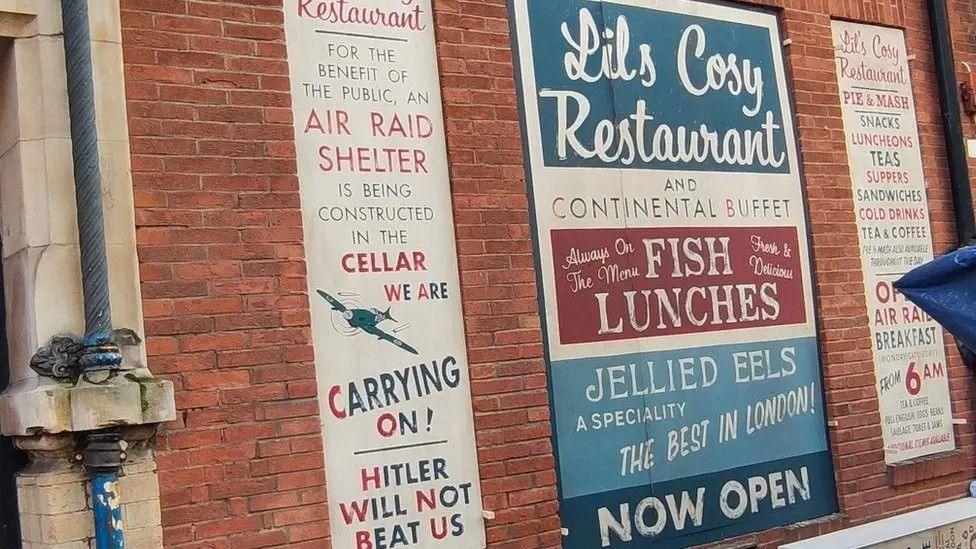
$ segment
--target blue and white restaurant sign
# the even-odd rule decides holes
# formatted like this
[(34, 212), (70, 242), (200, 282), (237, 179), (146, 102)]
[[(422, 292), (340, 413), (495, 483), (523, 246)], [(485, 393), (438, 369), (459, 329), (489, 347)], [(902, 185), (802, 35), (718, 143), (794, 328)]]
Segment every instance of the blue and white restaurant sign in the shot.
[(831, 514), (837, 509), (832, 462), (827, 439), (806, 212), (777, 18), (769, 12), (687, 0), (510, 0), (527, 166), (550, 377), (564, 544), (567, 549), (685, 547)]

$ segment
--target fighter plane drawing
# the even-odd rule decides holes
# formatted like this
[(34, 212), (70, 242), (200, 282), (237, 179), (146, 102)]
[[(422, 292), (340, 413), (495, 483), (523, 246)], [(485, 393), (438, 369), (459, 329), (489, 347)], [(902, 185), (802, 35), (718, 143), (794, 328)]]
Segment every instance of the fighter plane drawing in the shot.
[(386, 321), (397, 321), (392, 316), (389, 308), (382, 312), (377, 309), (361, 309), (348, 307), (326, 292), (320, 290), (316, 292), (329, 303), (334, 311), (340, 313), (349, 327), (375, 336), (380, 340), (389, 342), (404, 350), (419, 356), (418, 351), (410, 345), (379, 328), (380, 324)]

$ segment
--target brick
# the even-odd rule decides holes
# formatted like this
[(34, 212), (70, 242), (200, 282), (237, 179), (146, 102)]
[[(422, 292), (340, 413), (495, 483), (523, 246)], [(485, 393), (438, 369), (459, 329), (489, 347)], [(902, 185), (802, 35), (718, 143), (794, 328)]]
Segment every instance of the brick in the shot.
[[(172, 547), (323, 547), (328, 534), (324, 472), (306, 292), (303, 242), (280, 0), (121, 0), (134, 192), (150, 368), (175, 380), (182, 417), (162, 431), (158, 441), (166, 541)], [(545, 367), (536, 290), (506, 4), (500, 1), (448, 0), (434, 3), (443, 96), (479, 448), (488, 506), (499, 513), (488, 529), (491, 548), (560, 546)], [(973, 430), (958, 429), (962, 457), (890, 470), (879, 463), (881, 447), (866, 317), (861, 293), (857, 244), (829, 33), (831, 17), (904, 28), (916, 62), (912, 65), (935, 242), (945, 250), (954, 240), (938, 105), (920, 99), (936, 96), (925, 9), (923, 1), (759, 0), (750, 3), (776, 8), (792, 45), (784, 51), (791, 73), (815, 251), (829, 415), (840, 425), (831, 434), (845, 518), (796, 531), (775, 529), (737, 540), (763, 547), (894, 514), (903, 505), (921, 506), (965, 495), (965, 478), (973, 477)], [(976, 63), (976, 45), (969, 36), (976, 23), (973, 0), (951, 1), (958, 62)], [(949, 365), (956, 415), (974, 422), (969, 374), (955, 360)], [(202, 465), (186, 458), (191, 454), (230, 462)], [(964, 130), (972, 136), (976, 127), (967, 119)]]
[(43, 517), (40, 522), (40, 536), (39, 541), (46, 546), (68, 543), (87, 539), (91, 534), (93, 528), (90, 518), (90, 513), (86, 510), (72, 513), (65, 513)]
[(231, 534), (256, 532), (262, 529), (263, 523), (262, 517), (258, 515), (229, 518), (212, 522), (206, 522), (198, 524), (196, 528), (196, 535), (198, 539), (204, 540), (227, 536)]
[(279, 490), (283, 490), (319, 486), (324, 484), (324, 471), (310, 470), (312, 471), (305, 471), (285, 473), (280, 474), (276, 477)]

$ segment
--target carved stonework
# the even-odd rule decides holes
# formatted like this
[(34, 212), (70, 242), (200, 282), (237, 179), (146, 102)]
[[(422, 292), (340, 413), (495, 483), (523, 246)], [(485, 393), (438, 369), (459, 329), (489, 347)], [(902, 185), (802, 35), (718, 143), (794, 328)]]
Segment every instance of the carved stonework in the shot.
[(70, 336), (59, 336), (52, 339), (48, 346), (43, 347), (31, 358), (30, 367), (41, 376), (57, 379), (77, 379), (80, 372), (78, 360), (82, 346)]
[(76, 382), (83, 373), (97, 371), (121, 371), (127, 369), (122, 367), (123, 361), (121, 349), (139, 345), (142, 341), (132, 329), (122, 329), (114, 331), (106, 337), (89, 337), (81, 342), (70, 336), (55, 336), (48, 345), (39, 349), (31, 359), (30, 367), (41, 376), (62, 380), (69, 380)]

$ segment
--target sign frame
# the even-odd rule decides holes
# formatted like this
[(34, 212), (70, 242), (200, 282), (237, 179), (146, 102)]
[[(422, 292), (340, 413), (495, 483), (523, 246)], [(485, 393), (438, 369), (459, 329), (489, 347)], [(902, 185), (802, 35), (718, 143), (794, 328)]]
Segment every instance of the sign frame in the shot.
[[(328, 11), (326, 2), (299, 2), (297, 11), (286, 7), (284, 25), (307, 272), (311, 330), (333, 546), (346, 548), (409, 544), (414, 547), (486, 546), (486, 529), (454, 211), (454, 205), (434, 13), (431, 0), (410, 0), (394, 5), (383, 0), (366, 0), (349, 12)], [(441, 323), (437, 333), (415, 327), (434, 321)]]
[[(889, 323), (879, 326), (875, 317), (886, 307), (877, 296), (877, 289), (887, 277), (892, 294), (889, 306), (898, 301), (892, 284), (898, 277), (936, 257), (934, 235), (922, 143), (917, 94), (913, 77), (912, 56), (905, 28), (857, 21), (841, 18), (830, 18), (831, 45), (834, 56), (834, 71), (837, 77), (845, 151), (848, 159), (848, 171), (858, 237), (858, 248), (863, 280), (862, 287), (871, 338), (871, 362), (875, 380), (874, 389), (878, 399), (879, 426), (884, 444), (886, 465), (892, 466), (908, 461), (951, 452), (959, 448), (952, 420), (951, 384), (948, 375), (951, 352), (947, 345), (944, 329), (932, 319), (915, 325), (935, 328), (935, 342), (918, 346), (936, 354), (935, 359), (942, 361), (943, 377), (932, 381), (925, 380), (926, 385), (937, 381), (936, 396), (946, 395), (946, 400), (929, 405), (944, 407), (944, 424), (941, 430), (931, 428), (920, 434), (948, 436), (948, 440), (935, 444), (933, 448), (889, 449), (889, 445), (895, 446), (906, 443), (905, 436), (890, 433), (892, 426), (886, 425), (886, 417), (894, 417), (905, 410), (893, 409), (893, 400), (911, 399), (919, 396), (910, 392), (902, 397), (898, 393), (884, 397), (882, 370), (889, 369), (890, 376), (901, 373), (909, 359), (894, 360), (879, 349), (874, 335), (893, 326)], [(885, 225), (883, 220), (861, 218), (860, 211), (869, 207), (864, 202), (878, 202), (879, 209), (914, 206), (925, 210), (924, 220), (916, 220), (915, 227), (924, 226), (928, 234), (924, 236), (905, 237), (917, 244), (920, 238), (930, 250), (922, 253), (923, 261), (917, 265), (885, 268), (871, 267), (871, 256), (865, 253), (865, 248), (872, 245), (863, 230), (879, 229)], [(906, 57), (893, 66), (903, 69), (907, 84), (881, 84), (865, 87), (870, 81), (855, 85), (858, 80), (841, 75), (841, 57), (846, 56), (863, 62), (870, 56), (867, 48), (862, 53), (844, 52), (836, 34), (843, 32), (846, 39), (848, 30), (853, 33), (852, 39), (860, 40), (860, 32), (873, 33), (879, 39), (892, 34)], [(865, 95), (873, 93), (878, 95), (907, 93), (906, 99), (910, 99), (904, 111), (899, 113), (897, 107), (876, 108), (915, 124), (899, 124), (898, 128), (872, 128), (852, 124), (859, 114), (869, 114), (865, 105), (846, 104), (845, 94), (858, 90)], [(900, 154), (899, 167), (910, 181), (895, 185), (868, 181), (865, 172), (867, 163), (858, 154), (861, 148), (872, 152)], [(919, 192), (922, 198), (919, 202), (859, 200), (858, 190), (877, 190), (894, 187)], [(852, 135), (860, 133), (864, 137), (871, 134), (898, 138), (914, 139), (914, 145), (885, 144), (875, 145), (852, 143)], [(890, 385), (888, 390), (900, 389), (908, 380), (907, 375), (897, 383)], [(926, 399), (933, 395), (931, 390), (927, 393), (923, 392), (920, 381), (919, 391)], [(912, 225), (912, 220), (902, 219), (904, 225)], [(894, 327), (895, 331), (903, 324), (898, 320)], [(903, 255), (908, 259), (920, 252)], [(881, 64), (883, 59), (875, 57), (874, 62)]]
[[(524, 81), (525, 76), (517, 18), (517, 3), (529, 0), (506, 0), (518, 111), (530, 229), (533, 249), (533, 264), (535, 271), (543, 352), (546, 369), (551, 431), (550, 437), (555, 468), (557, 498), (560, 503), (564, 500), (563, 476), (561, 466), (553, 385), (552, 357), (549, 333), (551, 326), (547, 305), (548, 295), (543, 268), (538, 217), (530, 138), (526, 122), (529, 114), (526, 104)], [(803, 203), (804, 219), (803, 230), (809, 244), (804, 259), (809, 265), (811, 290), (809, 295), (813, 301), (812, 317), (821, 385), (819, 395), (824, 405), (822, 427), (826, 435), (833, 509), (836, 513), (839, 509), (836, 481), (836, 458), (829, 414), (826, 407), (827, 395), (825, 380), (826, 358), (822, 343), (822, 320), (818, 274), (813, 234), (813, 223), (809, 213), (808, 188), (797, 120), (795, 84), (784, 46), (780, 43), (780, 53), (783, 64), (783, 77), (787, 93), (780, 99), (788, 105), (793, 129), (792, 143), (796, 152), (796, 174)], [(783, 20), (776, 8), (738, 3), (731, 0), (686, 0), (691, 3), (720, 6), (774, 16), (779, 37), (783, 37)], [(699, 533), (691, 534), (693, 545), (711, 543), (736, 536), (757, 532), (749, 527), (741, 528), (734, 526), (713, 530), (703, 536)], [(567, 536), (568, 525), (563, 524), (563, 538)], [(656, 7), (658, 2), (652, 2), (651, 7)]]

